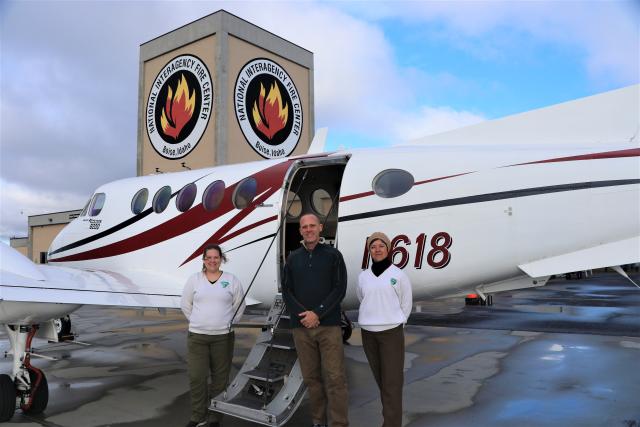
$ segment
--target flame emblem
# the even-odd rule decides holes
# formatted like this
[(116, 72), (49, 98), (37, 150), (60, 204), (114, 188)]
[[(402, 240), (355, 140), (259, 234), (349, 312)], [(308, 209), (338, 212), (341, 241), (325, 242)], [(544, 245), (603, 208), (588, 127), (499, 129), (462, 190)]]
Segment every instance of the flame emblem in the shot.
[(164, 134), (177, 140), (180, 133), (184, 127), (189, 121), (193, 115), (195, 104), (195, 91), (191, 91), (191, 96), (189, 96), (190, 90), (184, 75), (182, 75), (175, 93), (169, 86), (165, 107), (162, 112), (161, 121), (161, 126)]
[(252, 113), (256, 128), (270, 140), (271, 140), (276, 133), (284, 128), (288, 119), (288, 105), (283, 105), (282, 97), (278, 85), (273, 81), (267, 96), (264, 86), (260, 82), (260, 95), (258, 100), (253, 105)]

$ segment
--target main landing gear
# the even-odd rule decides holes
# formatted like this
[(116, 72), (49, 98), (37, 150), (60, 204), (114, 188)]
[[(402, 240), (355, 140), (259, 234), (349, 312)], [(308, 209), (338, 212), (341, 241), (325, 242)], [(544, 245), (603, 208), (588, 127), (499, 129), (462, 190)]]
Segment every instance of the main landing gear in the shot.
[(20, 408), (25, 414), (40, 414), (46, 409), (49, 397), (48, 383), (45, 375), (41, 370), (31, 365), (30, 354), (32, 340), (38, 329), (38, 325), (6, 325), (6, 329), (10, 339), (13, 358), (13, 368), (12, 375), (0, 374), (0, 422), (5, 422), (11, 419), (16, 409)]

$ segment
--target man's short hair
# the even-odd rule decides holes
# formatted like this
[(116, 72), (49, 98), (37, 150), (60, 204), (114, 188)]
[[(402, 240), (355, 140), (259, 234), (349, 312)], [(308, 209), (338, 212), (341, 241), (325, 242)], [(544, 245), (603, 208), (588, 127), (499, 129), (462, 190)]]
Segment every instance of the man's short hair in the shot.
[(309, 211), (302, 213), (299, 218), (299, 221), (301, 221), (304, 216), (312, 216), (316, 218), (318, 224), (322, 223), (321, 222), (319, 217), (316, 213)]

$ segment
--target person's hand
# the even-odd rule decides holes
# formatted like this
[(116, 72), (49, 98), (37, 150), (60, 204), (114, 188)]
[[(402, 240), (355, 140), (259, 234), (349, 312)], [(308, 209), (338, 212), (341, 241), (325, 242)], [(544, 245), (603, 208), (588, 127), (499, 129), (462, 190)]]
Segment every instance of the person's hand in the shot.
[(304, 312), (299, 314), (300, 320), (303, 326), (310, 329), (318, 327), (320, 323), (319, 319), (316, 313), (312, 311), (306, 311)]

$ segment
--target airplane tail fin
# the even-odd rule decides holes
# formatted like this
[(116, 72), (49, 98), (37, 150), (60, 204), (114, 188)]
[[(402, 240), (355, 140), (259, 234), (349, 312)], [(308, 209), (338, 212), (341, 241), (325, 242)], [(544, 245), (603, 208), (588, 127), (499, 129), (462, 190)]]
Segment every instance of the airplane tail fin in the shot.
[(326, 139), (328, 131), (328, 128), (324, 127), (326, 128), (321, 128), (317, 130), (315, 135), (309, 147), (308, 154), (314, 154), (321, 153), (325, 151), (325, 147)]

